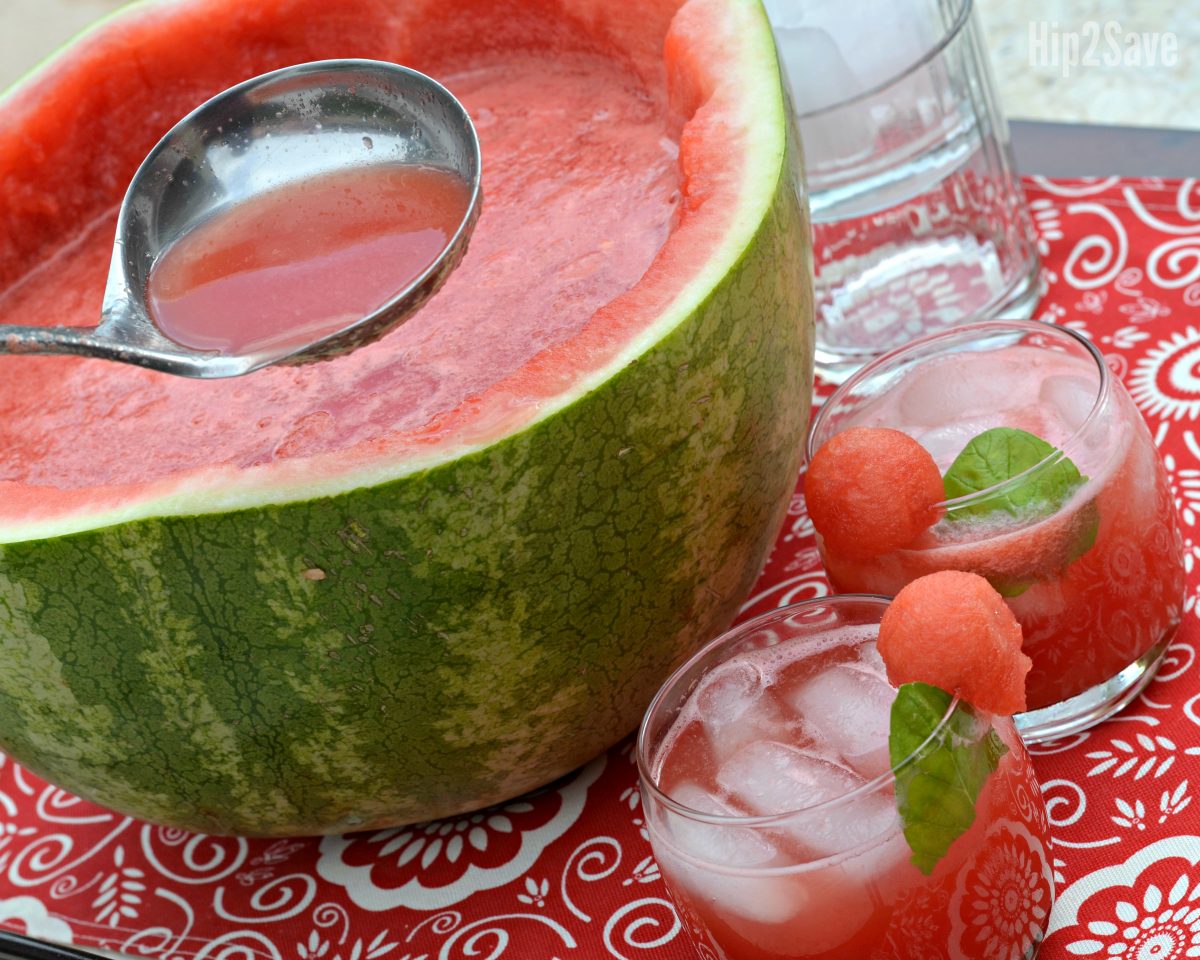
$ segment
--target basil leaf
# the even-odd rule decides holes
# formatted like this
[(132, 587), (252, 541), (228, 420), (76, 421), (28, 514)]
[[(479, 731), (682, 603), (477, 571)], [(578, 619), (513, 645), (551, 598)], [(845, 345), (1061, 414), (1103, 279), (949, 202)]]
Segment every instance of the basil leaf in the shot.
[[(928, 876), (956, 839), (969, 829), (976, 816), (975, 804), (988, 778), (994, 773), (1007, 748), (993, 730), (982, 731), (983, 721), (971, 706), (962, 702), (943, 727), (938, 728), (953, 699), (949, 693), (925, 683), (908, 683), (901, 686), (891, 711), (889, 754), (895, 774), (895, 794), (904, 834), (912, 853), (911, 862)], [(917, 751), (933, 734), (933, 738), (917, 756)]]
[[(979, 492), (1008, 481), (1031, 469), (1056, 452), (1056, 448), (1035, 435), (1016, 428), (1000, 427), (985, 431), (971, 440), (950, 466), (943, 479), (946, 498), (951, 499)], [(985, 516), (1002, 509), (1014, 516), (1026, 517), (1034, 512), (1047, 515), (1059, 509), (1085, 479), (1069, 458), (1062, 457), (1029, 475), (1016, 484), (980, 502), (958, 507), (948, 514), (950, 519)]]
[(1001, 597), (1010, 598), (1020, 596), (1030, 588), (1037, 581), (1028, 579), (1016, 580), (994, 576), (985, 578)]
[[(1041, 463), (1057, 451), (1051, 444), (1029, 432), (1014, 428), (1001, 427), (984, 431), (969, 442), (948, 469), (942, 481), (947, 499), (973, 494), (1013, 479)], [(1028, 520), (1050, 515), (1059, 509), (1087, 479), (1068, 457), (1061, 455), (1059, 459), (1037, 470), (1017, 483), (981, 501), (955, 508), (947, 513), (947, 519), (952, 521), (989, 516), (1000, 511)], [(1078, 560), (1094, 544), (1099, 527), (1099, 515), (1093, 503), (1084, 508), (1089, 511), (1087, 523), (1062, 565)], [(989, 583), (1004, 597), (1020, 597), (1037, 579), (988, 577)]]
[(1100, 522), (1099, 512), (1094, 500), (1085, 507), (1086, 523), (1073, 547), (1070, 562), (1078, 559), (1094, 546), (1098, 535)]

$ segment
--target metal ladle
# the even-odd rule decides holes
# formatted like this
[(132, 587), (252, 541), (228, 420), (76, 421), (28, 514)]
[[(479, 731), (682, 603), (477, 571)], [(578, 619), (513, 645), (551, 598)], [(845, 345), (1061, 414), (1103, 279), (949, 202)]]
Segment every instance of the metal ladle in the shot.
[[(153, 149), (136, 172), (121, 205), (99, 326), (92, 328), (0, 325), (0, 354), (72, 354), (120, 361), (186, 377), (213, 378), (236, 376), (276, 363), (296, 364), (338, 356), (374, 340), (410, 317), (435, 293), (462, 259), (480, 210), (480, 148), (473, 125), (463, 106), (440, 84), (415, 70), (379, 61), (352, 59), (320, 61), (284, 68), (238, 84), (206, 102), (175, 125)], [(308, 344), (289, 343), (245, 355), (230, 355), (185, 347), (166, 337), (154, 323), (145, 298), (147, 276), (158, 255), (190, 229), (218, 212), (286, 184), (368, 163), (411, 164), (439, 168), (460, 176), (469, 189), (469, 200), (458, 228), (434, 263), (379, 309), (336, 332)]]

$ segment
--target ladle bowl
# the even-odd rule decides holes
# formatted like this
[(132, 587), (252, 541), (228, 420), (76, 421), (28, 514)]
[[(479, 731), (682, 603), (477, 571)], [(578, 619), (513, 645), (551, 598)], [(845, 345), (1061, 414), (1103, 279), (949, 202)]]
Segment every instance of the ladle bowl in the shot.
[[(247, 80), (210, 99), (177, 123), (152, 150), (135, 173), (121, 206), (99, 325), (95, 328), (0, 325), (0, 354), (73, 354), (119, 361), (191, 378), (217, 378), (241, 375), (274, 363), (298, 364), (339, 356), (378, 338), (410, 317), (439, 289), (463, 257), (481, 206), (479, 142), (467, 112), (448, 90), (426, 75), (394, 63), (346, 58), (295, 65)], [(227, 209), (295, 182), (366, 164), (409, 164), (435, 168), (460, 176), (469, 189), (461, 222), (436, 260), (410, 282), (399, 281), (396, 295), (372, 313), (312, 343), (288, 341), (239, 356), (190, 348), (171, 340), (156, 326), (146, 303), (147, 277), (158, 256), (196, 225)]]

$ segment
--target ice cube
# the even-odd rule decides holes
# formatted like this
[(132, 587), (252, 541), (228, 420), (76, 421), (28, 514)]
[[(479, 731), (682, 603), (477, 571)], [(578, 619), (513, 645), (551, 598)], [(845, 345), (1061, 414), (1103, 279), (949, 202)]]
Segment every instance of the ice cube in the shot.
[[(769, 841), (763, 831), (729, 824), (713, 824), (700, 822), (667, 810), (664, 814), (667, 838), (652, 834), (656, 856), (670, 880), (687, 888), (691, 895), (728, 913), (756, 923), (777, 924), (790, 919), (800, 907), (796, 885), (773, 875), (756, 874), (752, 868), (778, 863), (779, 851)], [(697, 784), (685, 783), (673, 789), (671, 795), (674, 800), (697, 811), (731, 816), (737, 812)]]
[(900, 385), (899, 416), (906, 425), (934, 427), (953, 422), (983, 417), (995, 417), (1013, 403), (1013, 377), (1000, 375), (982, 376), (982, 366), (968, 360), (963, 362), (935, 362), (907, 377)]
[(812, 151), (812, 156), (831, 157), (854, 157), (869, 153), (876, 139), (875, 122), (867, 110), (842, 111), (832, 116), (821, 111), (855, 96), (865, 88), (833, 36), (821, 27), (782, 24), (776, 19), (775, 39), (783, 69), (798, 114), (803, 115), (801, 130), (806, 148)]
[(820, 956), (859, 957), (861, 952), (847, 946), (875, 915), (878, 896), (874, 889), (848, 877), (835, 865), (830, 867), (811, 869), (773, 878), (775, 884), (789, 884), (792, 888), (793, 907), (787, 923), (766, 924), (745, 922), (733, 915), (723, 916), (729, 927), (755, 948), (754, 956), (789, 958)]
[(1098, 387), (1084, 376), (1064, 374), (1055, 374), (1044, 378), (1039, 391), (1039, 399), (1054, 415), (1048, 418), (1052, 422), (1056, 421), (1062, 426), (1064, 436), (1077, 430), (1085, 421), (1096, 399)]
[[(683, 852), (694, 858), (718, 866), (761, 866), (776, 858), (779, 853), (759, 831), (730, 824), (715, 824), (698, 821), (669, 810), (667, 816), (668, 827), (675, 845)], [(704, 813), (735, 817), (739, 812), (695, 783), (685, 783), (673, 789), (671, 795), (673, 800), (691, 809)]]
[(718, 764), (734, 754), (744, 743), (767, 736), (779, 736), (784, 724), (781, 712), (773, 697), (767, 694), (767, 683), (757, 665), (747, 659), (735, 659), (720, 666), (707, 675), (693, 696), (695, 712), (708, 739)]
[(972, 439), (992, 426), (991, 423), (978, 420), (966, 420), (946, 423), (939, 426), (924, 428), (910, 428), (906, 431), (928, 451), (940, 469), (944, 472)]
[(756, 741), (747, 745), (719, 768), (717, 784), (729, 797), (756, 815), (774, 815), (796, 811), (837, 798), (857, 788), (864, 781), (850, 770), (835, 761), (788, 744), (771, 741)]
[[(862, 89), (853, 69), (833, 36), (823, 28), (781, 22), (781, 10), (771, 10), (778, 50), (791, 84), (797, 113), (804, 114), (824, 109), (852, 97)], [(842, 118), (843, 126), (848, 119)]]
[(784, 697), (800, 718), (804, 728), (824, 747), (836, 755), (862, 776), (869, 779), (882, 775), (890, 769), (888, 745), (891, 709), (897, 692), (880, 673), (856, 663), (842, 663), (829, 668), (788, 691)]
[(912, 851), (898, 824), (895, 829), (887, 831), (875, 841), (862, 847), (852, 854), (837, 862), (836, 868), (851, 886), (866, 893), (874, 899), (891, 905), (903, 891), (920, 883), (920, 873), (911, 861)]
[(716, 784), (735, 802), (758, 815), (793, 814), (778, 824), (778, 830), (800, 844), (801, 852), (820, 857), (851, 850), (879, 836), (896, 825), (896, 813), (891, 791), (875, 791), (827, 808), (807, 809), (837, 799), (865, 785), (866, 779), (830, 758), (775, 741), (757, 741), (747, 745), (719, 768)]
[(876, 644), (872, 642), (860, 644), (857, 651), (858, 662), (862, 669), (869, 671), (878, 677), (886, 680), (887, 673), (886, 666)]
[[(943, 473), (971, 441), (984, 432), (1001, 426), (1021, 429), (1042, 437), (1048, 435), (1042, 408), (1038, 403), (1024, 404), (1012, 404), (991, 416), (981, 415), (956, 420), (929, 428), (915, 427), (909, 428), (910, 435), (926, 448)], [(1054, 423), (1061, 434), (1063, 428)]]

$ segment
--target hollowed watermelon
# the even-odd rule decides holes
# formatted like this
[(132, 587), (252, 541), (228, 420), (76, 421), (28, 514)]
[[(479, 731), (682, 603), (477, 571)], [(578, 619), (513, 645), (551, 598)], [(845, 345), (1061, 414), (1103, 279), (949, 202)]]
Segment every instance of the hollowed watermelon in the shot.
[(751, 0), (255, 0), (181, 0), (131, 7), (76, 40), (0, 99), (0, 321), (91, 324), (97, 319), (117, 204), (139, 159), (174, 120), (222, 87), (285, 64), (334, 56), (402, 61), (446, 81), (476, 118), (484, 153), (484, 211), (465, 264), (421, 315), (377, 344), (325, 365), (264, 371), (236, 381), (192, 382), (93, 360), (0, 357), (0, 748), (37, 773), (87, 798), (151, 820), (217, 833), (288, 834), (331, 832), (443, 816), (512, 796), (566, 772), (630, 731), (657, 685), (694, 647), (727, 625), (756, 577), (792, 491), (809, 407), (811, 347), (808, 235), (771, 34), (761, 6)]

